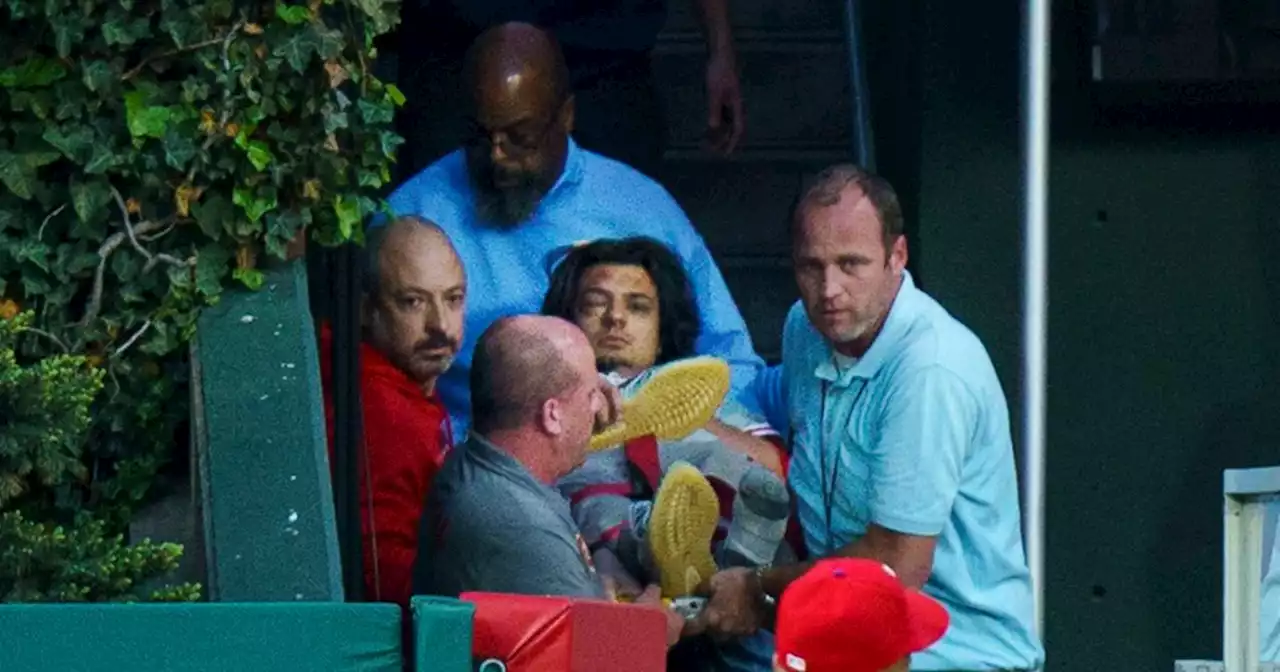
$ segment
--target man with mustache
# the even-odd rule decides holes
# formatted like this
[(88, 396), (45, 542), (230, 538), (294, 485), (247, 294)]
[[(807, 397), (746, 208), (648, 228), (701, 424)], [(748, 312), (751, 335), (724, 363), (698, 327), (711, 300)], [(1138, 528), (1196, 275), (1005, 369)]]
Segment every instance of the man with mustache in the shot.
[[(461, 342), (467, 282), (459, 259), (446, 235), (434, 223), (411, 216), (369, 231), (362, 315), (363, 334), (359, 377), (364, 433), (358, 466), (366, 599), (406, 604), (411, 596), (412, 566), (417, 553), (420, 516), (431, 484), (452, 444), (447, 413), (436, 392), (437, 379), (450, 367)], [(332, 334), (326, 326), (321, 332), (321, 362), (329, 440), (332, 445), (334, 420), (331, 388)]]
[[(471, 47), (464, 72), (468, 86), (471, 131), (465, 145), (407, 181), (388, 199), (395, 213), (419, 215), (440, 224), (456, 247), (468, 273), (472, 299), (466, 315), (466, 334), (479, 334), (499, 317), (537, 311), (549, 284), (544, 260), (577, 241), (645, 235), (659, 240), (678, 254), (699, 298), (701, 333), (694, 345), (695, 352), (719, 357), (731, 363), (735, 390), (745, 389), (762, 363), (755, 354), (744, 323), (705, 244), (671, 196), (655, 182), (623, 164), (579, 148), (570, 136), (574, 128), (575, 108), (564, 59), (550, 35), (527, 24), (505, 24), (486, 31)], [(440, 393), (460, 436), (468, 428), (470, 403), (468, 380), (474, 341), (469, 335), (462, 343), (455, 365), (439, 379)]]

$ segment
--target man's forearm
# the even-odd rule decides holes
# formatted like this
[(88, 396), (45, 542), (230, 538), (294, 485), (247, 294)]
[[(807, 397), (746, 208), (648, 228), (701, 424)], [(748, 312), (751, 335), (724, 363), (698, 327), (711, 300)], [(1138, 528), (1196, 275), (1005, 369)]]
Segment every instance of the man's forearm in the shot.
[[(797, 579), (814, 566), (817, 560), (781, 566), (765, 570), (760, 573), (760, 586), (762, 591), (770, 597), (777, 599), (791, 582)], [(822, 558), (834, 558), (838, 557), (879, 559), (882, 563), (888, 561), (884, 558), (879, 558), (869, 544), (864, 543), (865, 537), (849, 544)]]
[(728, 11), (728, 0), (695, 0), (701, 21), (709, 53), (714, 55), (732, 52), (733, 43)]
[(767, 441), (728, 426), (718, 420), (714, 419), (707, 424), (706, 429), (719, 440), (727, 448), (747, 456), (775, 474), (780, 478), (785, 478), (781, 456), (777, 447)]

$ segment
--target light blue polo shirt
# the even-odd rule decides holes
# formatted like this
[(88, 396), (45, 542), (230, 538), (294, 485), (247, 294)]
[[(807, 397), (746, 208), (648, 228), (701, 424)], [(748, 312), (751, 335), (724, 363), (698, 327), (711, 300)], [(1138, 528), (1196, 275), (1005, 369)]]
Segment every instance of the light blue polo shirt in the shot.
[(871, 522), (900, 533), (938, 537), (932, 574), (923, 590), (945, 604), (952, 618), (950, 630), (937, 644), (913, 657), (912, 670), (1035, 669), (1043, 663), (1044, 651), (1033, 631), (1033, 594), (1021, 536), (1018, 492), (1006, 399), (988, 354), (979, 339), (913, 283), (907, 272), (881, 332), (863, 357), (839, 369), (831, 348), (811, 323), (799, 302), (789, 312), (784, 333), (782, 385), (794, 438), (789, 477), (797, 498), (800, 521), (810, 553), (823, 556), (860, 538)]
[(550, 268), (574, 242), (644, 235), (667, 245), (681, 260), (694, 288), (702, 330), (695, 344), (696, 353), (724, 358), (731, 365), (734, 390), (746, 390), (763, 362), (755, 353), (744, 321), (705, 243), (676, 202), (662, 186), (626, 165), (578, 147), (571, 139), (565, 168), (530, 220), (508, 228), (477, 220), (472, 189), (461, 149), (449, 154), (403, 184), (388, 199), (396, 214), (415, 214), (437, 223), (448, 235), (461, 257), (468, 281), (463, 345), (452, 367), (439, 379), (437, 389), (452, 418), (454, 436), (467, 436), (470, 412), (469, 374), (476, 341), (487, 327), (501, 317), (539, 312), (549, 285)]

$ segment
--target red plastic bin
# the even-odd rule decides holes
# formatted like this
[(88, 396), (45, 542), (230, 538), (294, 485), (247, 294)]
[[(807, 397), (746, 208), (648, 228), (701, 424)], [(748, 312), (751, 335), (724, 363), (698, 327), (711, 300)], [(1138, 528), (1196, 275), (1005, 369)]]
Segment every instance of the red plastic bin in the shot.
[[(654, 608), (584, 599), (472, 592), (461, 594), (460, 599), (475, 604), (473, 628), (473, 658), (476, 663), (491, 659), (501, 662), (508, 672), (664, 672), (666, 661), (666, 616)], [(503, 669), (495, 665), (490, 669)]]

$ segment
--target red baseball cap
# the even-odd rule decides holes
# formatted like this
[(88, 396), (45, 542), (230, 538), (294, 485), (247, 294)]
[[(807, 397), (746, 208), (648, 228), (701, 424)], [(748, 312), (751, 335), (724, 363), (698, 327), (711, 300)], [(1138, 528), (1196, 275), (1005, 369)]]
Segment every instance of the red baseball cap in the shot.
[(918, 591), (906, 588), (887, 565), (868, 559), (841, 558), (820, 561), (784, 591), (778, 605), (775, 646), (778, 666), (791, 672), (880, 672), (913, 653), (927, 648), (943, 636), (949, 626), (949, 614), (940, 603)]

